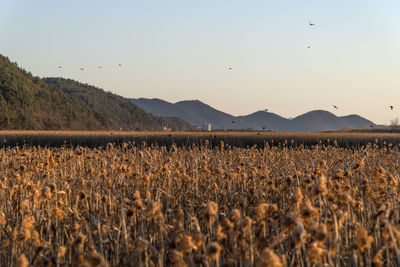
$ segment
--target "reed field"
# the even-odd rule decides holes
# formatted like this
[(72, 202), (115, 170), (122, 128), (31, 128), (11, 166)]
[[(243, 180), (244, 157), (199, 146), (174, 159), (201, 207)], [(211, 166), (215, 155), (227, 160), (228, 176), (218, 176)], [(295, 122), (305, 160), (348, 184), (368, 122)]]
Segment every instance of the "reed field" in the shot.
[(388, 143), (381, 145), (375, 143), (349, 148), (341, 147), (337, 142), (307, 147), (289, 141), (276, 146), (235, 147), (221, 142), (217, 145), (205, 140), (201, 145), (193, 144), (182, 146), (135, 145), (131, 143), (98, 147), (66, 146), (53, 147), (35, 146), (3, 146), (0, 150), (0, 261), (2, 266), (215, 266), (400, 266), (399, 146)]

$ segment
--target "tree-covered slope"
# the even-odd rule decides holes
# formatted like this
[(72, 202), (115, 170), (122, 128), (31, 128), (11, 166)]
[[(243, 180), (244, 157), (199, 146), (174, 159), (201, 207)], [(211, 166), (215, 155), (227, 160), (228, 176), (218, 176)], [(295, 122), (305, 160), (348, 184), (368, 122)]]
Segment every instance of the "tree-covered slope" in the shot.
[(0, 55), (0, 129), (97, 129), (101, 126), (95, 117), (91, 109), (80, 101), (64, 93), (60, 89), (50, 85), (22, 69), (18, 67), (16, 63), (12, 63), (8, 58)]
[(171, 128), (174, 130), (188, 130), (192, 128), (189, 124), (181, 119), (175, 118), (166, 118), (149, 114), (141, 108), (131, 102), (127, 99), (120, 96), (93, 86), (75, 81), (70, 79), (58, 78), (44, 78), (43, 80), (49, 84), (58, 87), (66, 94), (78, 99), (84, 103), (94, 112), (96, 119), (100, 121), (107, 129), (117, 129), (121, 128), (125, 130), (143, 129), (154, 130), (160, 130), (164, 127)]

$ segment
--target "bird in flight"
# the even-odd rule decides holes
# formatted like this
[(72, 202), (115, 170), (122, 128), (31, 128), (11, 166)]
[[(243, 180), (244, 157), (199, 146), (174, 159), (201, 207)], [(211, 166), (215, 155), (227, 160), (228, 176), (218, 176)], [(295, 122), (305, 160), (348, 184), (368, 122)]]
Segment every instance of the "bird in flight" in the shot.
[(337, 109), (338, 111), (338, 107), (336, 105), (332, 105), (334, 109)]
[(392, 111), (394, 107), (391, 105), (389, 107)]
[(232, 70), (232, 67), (229, 67), (229, 70)]
[(308, 49), (312, 48), (310, 47), (312, 46), (307, 46)]
[(80, 68), (81, 71), (84, 71), (84, 68)]
[(233, 121), (232, 119), (232, 123), (235, 123), (234, 119)]
[(119, 67), (123, 66), (121, 65), (123, 64), (118, 64)]
[(59, 66), (57, 67), (60, 69), (63, 67)]
[(103, 67), (101, 66), (97, 67), (100, 69)]
[(315, 24), (310, 21), (309, 22), (309, 26), (315, 26)]

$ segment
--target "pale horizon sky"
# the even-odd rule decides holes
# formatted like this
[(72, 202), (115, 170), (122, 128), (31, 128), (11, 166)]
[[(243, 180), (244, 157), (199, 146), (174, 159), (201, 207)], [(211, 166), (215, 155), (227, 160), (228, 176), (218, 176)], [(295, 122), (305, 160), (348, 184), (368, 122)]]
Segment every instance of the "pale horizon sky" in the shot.
[[(171, 102), (192, 99), (197, 99), (231, 115), (245, 115), (266, 108), (270, 111), (285, 117), (293, 117), (312, 110), (323, 109), (340, 116), (351, 114), (358, 114), (379, 124), (389, 124), (392, 119), (400, 116), (400, 11), (400, 1), (344, 0), (274, 0), (225, 0), (213, 1), (171, 0), (167, 1), (155, 0), (137, 1), (115, 0), (60, 1), (48, 0), (3, 0), (1, 4), (0, 31), (0, 52), (34, 75), (42, 77), (64, 77), (87, 83), (129, 98), (159, 98)], [(311, 28), (308, 24), (309, 20), (317, 25)], [(389, 104), (395, 107), (392, 112), (389, 108)], [(339, 110), (333, 109), (332, 105), (337, 105)]]

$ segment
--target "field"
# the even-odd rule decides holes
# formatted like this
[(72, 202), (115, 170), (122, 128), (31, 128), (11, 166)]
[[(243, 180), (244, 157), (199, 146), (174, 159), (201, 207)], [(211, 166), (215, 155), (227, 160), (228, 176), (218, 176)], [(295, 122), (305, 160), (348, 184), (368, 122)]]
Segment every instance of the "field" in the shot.
[[(186, 146), (169, 143), (169, 146), (143, 145), (137, 146), (132, 142), (89, 147), (63, 145), (51, 147), (37, 146), (3, 146), (0, 150), (0, 261), (3, 265), (18, 266), (190, 266), (400, 266), (399, 147), (395, 142), (368, 135), (372, 143), (345, 148), (333, 139), (322, 138), (328, 143), (307, 147), (288, 136), (276, 136), (282, 144), (246, 147), (208, 140), (209, 133), (204, 133), (204, 139)], [(256, 137), (275, 133), (251, 133), (250, 137)], [(233, 140), (243, 140), (231, 133)], [(316, 136), (308, 135), (313, 141)], [(105, 137), (103, 133), (95, 138)]]

